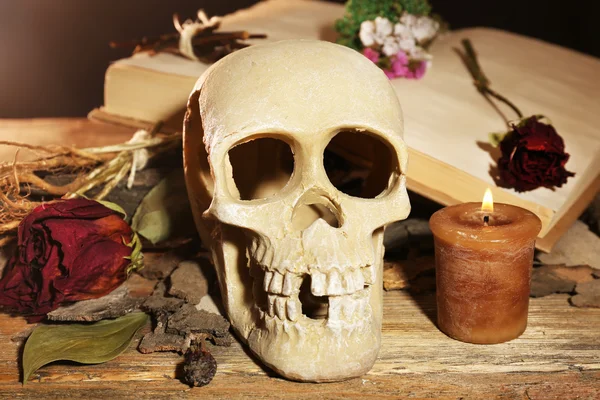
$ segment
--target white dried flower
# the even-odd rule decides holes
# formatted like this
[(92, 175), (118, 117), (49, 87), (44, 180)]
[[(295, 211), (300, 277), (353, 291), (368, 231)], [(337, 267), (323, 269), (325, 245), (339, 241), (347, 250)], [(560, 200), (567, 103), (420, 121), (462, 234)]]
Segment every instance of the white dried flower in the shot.
[(412, 32), (414, 36), (419, 43), (432, 39), (436, 34), (439, 28), (439, 23), (431, 18), (423, 16), (416, 19), (416, 23), (412, 27)]
[(404, 50), (405, 52), (410, 53), (415, 50), (416, 44), (414, 38), (407, 38), (405, 39), (400, 39), (399, 41), (399, 45), (400, 49)]
[(362, 21), (360, 28), (359, 37), (362, 43), (366, 47), (371, 47), (375, 42), (374, 35), (375, 37), (375, 23), (372, 21)]
[(400, 19), (400, 23), (401, 23), (408, 27), (408, 28), (412, 28), (412, 26), (416, 23), (417, 19), (417, 16), (404, 12)]
[(376, 30), (377, 34), (386, 37), (392, 34), (393, 30), (393, 26), (391, 22), (391, 21), (386, 18), (382, 17), (376, 17), (375, 22)]
[(378, 44), (382, 45), (386, 38), (393, 33), (393, 25), (389, 19), (382, 17), (376, 17), (375, 22), (375, 40)]
[(362, 21), (359, 33), (359, 37), (362, 43), (366, 48), (375, 45), (373, 44), (383, 45), (386, 38), (392, 35), (394, 27), (389, 19), (382, 17), (376, 17), (375, 21)]
[(400, 46), (399, 41), (396, 37), (392, 36), (388, 36), (384, 41), (382, 49), (383, 54), (387, 56), (392, 56), (397, 54), (400, 50)]
[(406, 25), (405, 25), (401, 23), (396, 23), (394, 26), (394, 34), (396, 37), (408, 39), (406, 38), (412, 38), (413, 36), (412, 30)]

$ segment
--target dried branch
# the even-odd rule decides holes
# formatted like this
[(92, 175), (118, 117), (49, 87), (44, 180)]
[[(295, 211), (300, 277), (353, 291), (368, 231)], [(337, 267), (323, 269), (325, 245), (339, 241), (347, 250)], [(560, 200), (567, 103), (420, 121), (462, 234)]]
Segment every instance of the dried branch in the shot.
[[(132, 168), (136, 151), (143, 151), (151, 158), (181, 144), (181, 134), (162, 135), (158, 133), (162, 124), (158, 123), (148, 132), (138, 132), (130, 142), (110, 146), (82, 149), (78, 149), (62, 146), (40, 146), (0, 140), (0, 144), (17, 147), (14, 161), (10, 164), (6, 163), (0, 165), (0, 235), (9, 235), (0, 239), (0, 243), (5, 243), (23, 218), (41, 203), (28, 198), (31, 192), (30, 184), (41, 189), (50, 196), (66, 198), (85, 196), (93, 189), (100, 188), (93, 197), (97, 199), (106, 198)], [(62, 174), (75, 175), (75, 179), (64, 185), (54, 185), (43, 178), (47, 174), (53, 175)], [(44, 156), (34, 161), (18, 162), (17, 155), (22, 148), (38, 152)]]
[[(208, 18), (203, 11), (199, 9), (196, 21), (188, 20), (182, 23), (178, 15), (173, 13), (173, 24), (177, 32), (165, 34), (151, 38), (145, 37), (139, 40), (132, 40), (120, 42), (110, 42), (111, 48), (133, 48), (133, 54), (144, 51), (153, 54), (160, 52), (166, 52), (192, 59), (200, 59), (210, 61), (215, 61), (219, 58), (236, 50), (250, 45), (242, 42), (249, 39), (261, 39), (266, 38), (266, 34), (254, 34), (244, 31), (216, 32), (220, 25), (221, 17)], [(189, 48), (182, 50), (180, 41), (183, 36), (186, 40), (190, 39)], [(190, 29), (192, 34), (190, 38)]]

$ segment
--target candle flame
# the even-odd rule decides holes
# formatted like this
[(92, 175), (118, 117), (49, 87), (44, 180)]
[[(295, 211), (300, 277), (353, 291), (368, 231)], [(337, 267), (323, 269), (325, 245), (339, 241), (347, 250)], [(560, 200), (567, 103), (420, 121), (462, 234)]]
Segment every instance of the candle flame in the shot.
[(490, 188), (488, 188), (485, 193), (483, 198), (481, 210), (485, 212), (487, 212), (492, 213), (494, 210), (492, 193)]

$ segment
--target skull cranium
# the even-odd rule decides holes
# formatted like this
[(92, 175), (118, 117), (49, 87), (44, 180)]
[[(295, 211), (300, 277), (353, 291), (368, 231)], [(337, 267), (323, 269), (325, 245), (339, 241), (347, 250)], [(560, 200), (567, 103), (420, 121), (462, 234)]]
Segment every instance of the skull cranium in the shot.
[[(264, 363), (289, 379), (320, 382), (345, 379), (365, 374), (375, 362), (381, 342), (383, 229), (388, 223), (405, 218), (411, 210), (405, 185), (407, 150), (402, 138), (403, 128), (402, 113), (395, 92), (381, 70), (356, 51), (331, 43), (308, 40), (291, 40), (255, 46), (235, 52), (213, 65), (199, 80), (189, 102), (184, 131), (184, 159), (187, 186), (197, 227), (205, 244), (210, 247), (217, 270), (225, 308), (236, 333)], [(330, 149), (349, 157), (368, 156), (358, 161), (368, 170), (360, 192), (348, 194), (339, 189), (324, 166), (324, 160)]]

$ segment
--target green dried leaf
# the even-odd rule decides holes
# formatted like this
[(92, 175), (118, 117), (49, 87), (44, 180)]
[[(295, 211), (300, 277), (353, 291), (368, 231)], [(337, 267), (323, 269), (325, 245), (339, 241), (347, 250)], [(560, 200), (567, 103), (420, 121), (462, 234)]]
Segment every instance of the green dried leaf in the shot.
[(142, 236), (154, 244), (172, 237), (176, 229), (178, 233), (194, 232), (193, 223), (193, 219), (187, 195), (184, 176), (182, 170), (175, 170), (161, 181), (148, 192), (136, 210), (133, 217), (131, 227)]
[(94, 200), (96, 201), (108, 208), (123, 215), (123, 218), (126, 218), (127, 215), (125, 211), (122, 207), (115, 203), (107, 201), (101, 200)]
[(133, 313), (113, 320), (104, 320), (91, 324), (43, 325), (35, 329), (28, 339), (25, 345), (22, 362), (23, 368), (23, 384), (25, 384), (33, 373), (43, 366), (54, 361), (64, 360), (87, 364), (94, 364), (106, 362), (116, 357), (124, 351), (129, 345), (137, 331), (147, 323), (149, 317), (144, 313)]
[(489, 136), (489, 140), (490, 144), (494, 147), (498, 147), (500, 143), (504, 138), (507, 134), (507, 132), (497, 132), (495, 133), (490, 133)]
[(552, 121), (547, 117), (541, 114), (534, 115), (534, 117), (540, 122), (544, 123), (548, 125), (552, 125)]
[(126, 245), (132, 248), (132, 252), (130, 256), (125, 258), (131, 261), (127, 268), (127, 276), (136, 271), (143, 269), (144, 265), (143, 261), (144, 257), (142, 251), (141, 253), (142, 248), (142, 244), (137, 233), (133, 232), (132, 241)]

